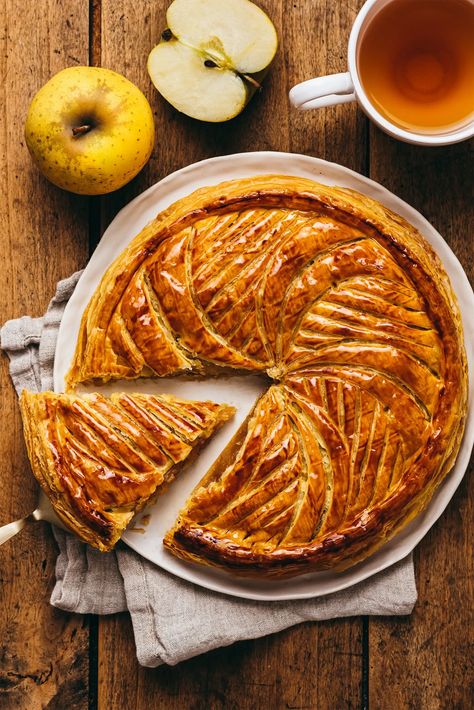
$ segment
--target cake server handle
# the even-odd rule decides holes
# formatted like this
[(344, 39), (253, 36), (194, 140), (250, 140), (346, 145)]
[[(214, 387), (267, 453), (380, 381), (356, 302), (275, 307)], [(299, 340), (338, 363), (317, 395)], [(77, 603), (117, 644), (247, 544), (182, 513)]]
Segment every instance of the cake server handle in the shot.
[(41, 512), (38, 508), (25, 517), (7, 524), (0, 527), (0, 546), (6, 542), (12, 537), (22, 530), (26, 524), (32, 521), (42, 520)]
[(55, 513), (50, 502), (43, 492), (40, 491), (37, 508), (25, 517), (0, 527), (0, 545), (6, 542), (24, 528), (26, 524), (36, 521), (47, 521), (63, 529), (66, 529)]

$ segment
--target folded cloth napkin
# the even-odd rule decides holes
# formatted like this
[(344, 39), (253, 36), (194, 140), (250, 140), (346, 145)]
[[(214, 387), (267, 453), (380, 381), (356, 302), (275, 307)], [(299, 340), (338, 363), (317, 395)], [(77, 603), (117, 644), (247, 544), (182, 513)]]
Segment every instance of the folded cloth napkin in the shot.
[[(240, 599), (211, 592), (175, 577), (149, 562), (120, 543), (112, 553), (100, 553), (60, 529), (52, 528), (60, 550), (56, 566), (56, 581), (51, 598), (51, 604), (68, 612), (106, 614), (128, 610), (132, 617), (138, 660), (143, 666), (154, 667), (164, 663), (171, 665), (218, 647), (229, 645), (239, 640), (260, 637), (305, 621), (364, 615), (403, 615), (411, 613), (417, 596), (412, 555), (384, 571), (348, 589), (324, 597), (286, 602), (259, 602)], [(35, 391), (53, 389), (53, 367), (56, 339), (63, 312), (81, 273), (77, 273), (58, 284), (56, 294), (43, 318), (24, 317), (6, 322), (1, 331), (1, 347), (10, 357), (10, 373), (17, 393), (26, 388)]]

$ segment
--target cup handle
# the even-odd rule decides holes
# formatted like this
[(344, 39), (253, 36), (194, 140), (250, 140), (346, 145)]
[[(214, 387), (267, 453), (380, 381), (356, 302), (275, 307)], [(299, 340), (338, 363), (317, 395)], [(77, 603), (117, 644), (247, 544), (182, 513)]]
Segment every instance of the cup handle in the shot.
[(292, 105), (299, 109), (304, 110), (326, 107), (332, 105), (355, 101), (354, 87), (351, 79), (350, 72), (345, 72), (312, 79), (303, 82), (293, 87), (288, 94)]

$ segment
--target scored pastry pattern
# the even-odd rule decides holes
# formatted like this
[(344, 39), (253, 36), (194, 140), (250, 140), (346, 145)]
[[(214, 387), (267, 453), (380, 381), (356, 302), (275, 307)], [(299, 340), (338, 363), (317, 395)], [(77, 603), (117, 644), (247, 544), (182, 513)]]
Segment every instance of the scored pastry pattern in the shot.
[(26, 441), (33, 471), (60, 518), (84, 540), (102, 550), (111, 549), (135, 513), (141, 509), (158, 489), (173, 478), (179, 465), (189, 456), (194, 448), (211, 435), (215, 429), (232, 415), (234, 408), (209, 402), (195, 402), (165, 395), (115, 394), (108, 398), (96, 393), (78, 396), (48, 392), (34, 393), (24, 391), (20, 399)]
[(292, 574), (308, 567), (351, 563), (379, 545), (420, 509), (449, 467), (459, 445), (465, 404), (465, 363), (457, 306), (440, 263), (415, 229), (377, 203), (350, 191), (328, 188), (294, 178), (259, 178), (204, 190), (178, 203), (137, 237), (107, 273), (84, 318), (79, 345), (69, 382), (185, 372), (218, 374), (222, 368), (265, 373), (275, 382), (256, 404), (237, 447), (211, 471), (194, 492), (165, 543), (178, 555), (240, 569), (261, 569), (270, 574)]

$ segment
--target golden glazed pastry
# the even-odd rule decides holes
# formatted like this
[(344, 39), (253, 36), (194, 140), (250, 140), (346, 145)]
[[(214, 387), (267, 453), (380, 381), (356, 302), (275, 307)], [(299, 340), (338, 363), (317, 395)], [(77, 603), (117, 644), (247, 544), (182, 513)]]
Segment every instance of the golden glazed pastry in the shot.
[(79, 396), (49, 392), (33, 393), (24, 390), (20, 399), (26, 445), (34, 474), (62, 522), (81, 539), (103, 551), (112, 549), (135, 513), (142, 509), (152, 496), (174, 477), (183, 461), (224, 422), (236, 411), (231, 406), (184, 400), (165, 395), (115, 394), (108, 398), (96, 393)]
[(284, 576), (332, 567), (343, 568), (369, 555), (423, 509), (454, 462), (461, 440), (466, 410), (467, 370), (458, 305), (443, 267), (429, 245), (411, 225), (375, 201), (347, 189), (329, 187), (296, 177), (260, 176), (202, 189), (172, 205), (141, 232), (106, 272), (83, 317), (77, 349), (68, 380), (70, 387), (87, 380), (190, 373), (217, 374), (231, 370), (266, 374), (273, 382), (231, 445), (192, 494), (164, 543), (175, 555), (194, 561), (222, 566), (243, 575)]

